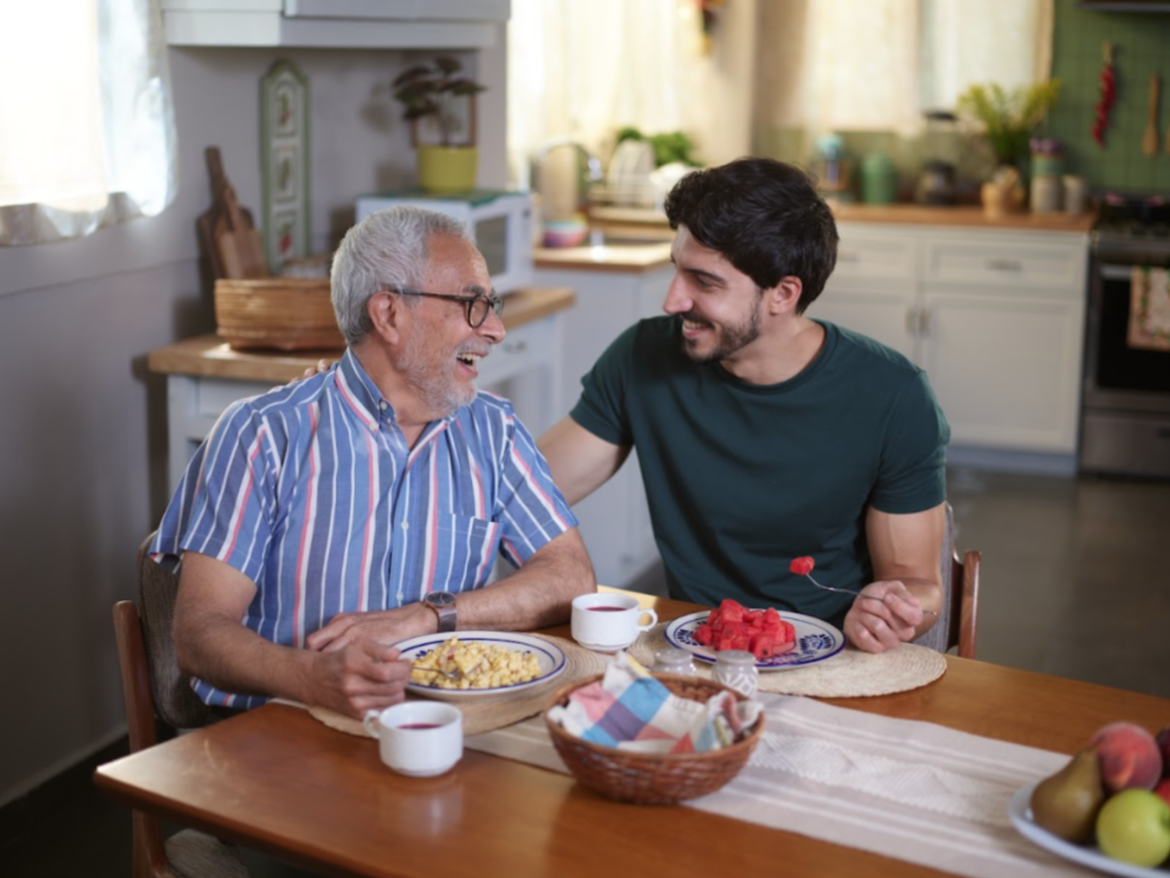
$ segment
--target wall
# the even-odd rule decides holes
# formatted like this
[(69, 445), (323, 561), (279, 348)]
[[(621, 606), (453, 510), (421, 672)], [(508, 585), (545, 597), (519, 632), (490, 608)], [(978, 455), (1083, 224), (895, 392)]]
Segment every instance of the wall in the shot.
[[(140, 540), (154, 527), (165, 503), (165, 398), (162, 379), (146, 373), (145, 356), (152, 349), (214, 328), (211, 289), (198, 258), (194, 221), (210, 204), (203, 148), (217, 144), (241, 202), (260, 215), (258, 82), (276, 58), (291, 58), (309, 78), (311, 119), (311, 225), (314, 249), (325, 250), (350, 226), (356, 195), (413, 181), (414, 153), (385, 86), (413, 55), (397, 51), (175, 49), (170, 54), (180, 147), (181, 183), (177, 201), (160, 216), (109, 228), (80, 241), (0, 250), (0, 433), (0, 680), (9, 721), (0, 726), (0, 806), (124, 734), (124, 715), (111, 618), (112, 604), (134, 595), (133, 558)], [(480, 184), (505, 186), (505, 32), (501, 24), (496, 47), (464, 58), (466, 66), (490, 87), (480, 98)]]
[[(1151, 74), (1160, 74), (1164, 87), (1170, 84), (1170, 14), (1104, 12), (1080, 9), (1074, 0), (1057, 0), (1052, 75), (1063, 82), (1062, 92), (1050, 119), (1051, 133), (1065, 141), (1066, 164), (1072, 172), (1083, 175), (1094, 189), (1170, 193), (1170, 156), (1164, 144), (1170, 132), (1170, 96), (1164, 92), (1159, 107), (1159, 154), (1149, 158), (1141, 152), (1141, 139), (1146, 126)], [(1117, 98), (1105, 136), (1105, 148), (1098, 147), (1090, 135), (1100, 92), (1099, 75), (1103, 65), (1103, 45), (1112, 41), (1117, 79)]]

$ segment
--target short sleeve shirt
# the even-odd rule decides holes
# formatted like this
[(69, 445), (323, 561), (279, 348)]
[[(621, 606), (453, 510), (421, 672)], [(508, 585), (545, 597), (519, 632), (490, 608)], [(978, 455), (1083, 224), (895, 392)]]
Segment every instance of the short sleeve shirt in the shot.
[(791, 559), (810, 554), (816, 561), (815, 577), (825, 584), (857, 589), (872, 579), (863, 521), (868, 507), (896, 515), (924, 511), (945, 501), (945, 450), (950, 431), (923, 371), (901, 355), (863, 336), (824, 322), (825, 342), (816, 359), (793, 379), (767, 387), (742, 381), (716, 364), (695, 364), (682, 349), (678, 317), (657, 317), (633, 325), (612, 344), (583, 379), (583, 394), (571, 414), (576, 422), (607, 442), (636, 447), (655, 534), (672, 596), (713, 606), (729, 596), (751, 607), (774, 606), (840, 624), (850, 603), (849, 596), (823, 591), (788, 571)]
[[(507, 400), (483, 392), (449, 418), (431, 423), (410, 449), (396, 424), (394, 410), (349, 351), (330, 371), (229, 406), (193, 459), (163, 518), (151, 553), (157, 556), (193, 551), (227, 562), (254, 581), (259, 588), (242, 624), (276, 643), (298, 647), (337, 613), (392, 608), (417, 601), (432, 590), (460, 592), (485, 586), (498, 553), (519, 567), (545, 544), (577, 523), (550, 475), (546, 462)], [(246, 708), (265, 701), (264, 697), (232, 695), (196, 679), (195, 690), (207, 703)]]

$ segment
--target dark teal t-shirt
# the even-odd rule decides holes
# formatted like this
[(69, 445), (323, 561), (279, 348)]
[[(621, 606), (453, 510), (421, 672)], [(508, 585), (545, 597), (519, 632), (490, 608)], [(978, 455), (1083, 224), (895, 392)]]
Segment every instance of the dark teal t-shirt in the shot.
[(610, 443), (635, 446), (671, 597), (712, 605), (729, 596), (750, 607), (774, 607), (816, 616), (839, 626), (853, 599), (817, 589), (803, 577), (788, 572), (792, 558), (810, 554), (817, 562), (813, 575), (823, 584), (856, 589), (873, 580), (863, 522), (868, 505), (891, 514), (921, 513), (945, 500), (945, 448), (951, 433), (923, 371), (898, 353), (866, 337), (828, 323), (822, 352), (802, 373), (780, 384), (763, 386), (740, 381), (717, 364), (697, 365), (683, 351), (678, 317), (658, 317), (636, 323), (614, 341), (583, 380), (583, 394), (570, 414), (579, 425)]

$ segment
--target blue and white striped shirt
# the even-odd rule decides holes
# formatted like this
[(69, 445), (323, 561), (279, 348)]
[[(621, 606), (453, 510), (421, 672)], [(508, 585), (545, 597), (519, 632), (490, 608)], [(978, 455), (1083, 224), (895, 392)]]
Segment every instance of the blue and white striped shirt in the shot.
[[(498, 552), (519, 567), (546, 543), (578, 523), (550, 476), (546, 462), (507, 400), (483, 392), (449, 418), (430, 423), (411, 450), (396, 425), (394, 410), (349, 350), (330, 371), (230, 405), (196, 453), (163, 518), (151, 553), (157, 558), (189, 550), (217, 558), (240, 570), (259, 587), (242, 623), (275, 643), (303, 647), (306, 637), (338, 613), (392, 608), (417, 601), (432, 590), (459, 592), (484, 586)], [(194, 679), (195, 692), (207, 703), (243, 708), (264, 703), (266, 697), (231, 694)]]

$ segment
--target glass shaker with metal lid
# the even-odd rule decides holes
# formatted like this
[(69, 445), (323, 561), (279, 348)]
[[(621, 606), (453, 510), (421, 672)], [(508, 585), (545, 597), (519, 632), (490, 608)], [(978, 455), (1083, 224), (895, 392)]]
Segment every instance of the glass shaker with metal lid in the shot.
[(739, 650), (724, 650), (717, 653), (714, 674), (717, 681), (727, 687), (736, 690), (748, 698), (754, 698), (758, 685), (758, 671), (755, 657), (751, 652)]
[(685, 676), (697, 676), (697, 671), (693, 663), (691, 654), (685, 650), (675, 647), (668, 646), (656, 651), (653, 670), (658, 673)]

